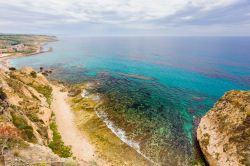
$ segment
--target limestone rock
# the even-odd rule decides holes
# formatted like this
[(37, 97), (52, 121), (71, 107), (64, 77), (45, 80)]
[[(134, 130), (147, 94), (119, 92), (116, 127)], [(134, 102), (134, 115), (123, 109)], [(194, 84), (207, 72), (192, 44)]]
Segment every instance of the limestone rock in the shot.
[[(49, 82), (42, 74), (38, 73), (34, 74), (34, 69), (27, 67), (17, 70), (5, 72), (0, 70), (0, 84), (1, 92), (5, 95), (4, 99), (0, 98), (0, 150), (4, 149), (3, 154), (0, 154), (0, 165), (40, 165), (59, 165), (68, 161), (67, 160), (59, 157), (50, 150), (48, 146), (52, 139), (52, 131), (50, 127), (52, 116), (52, 111), (50, 107), (51, 93), (51, 87)], [(30, 146), (27, 147), (23, 147), (25, 142)]]
[(250, 91), (243, 91), (235, 90), (226, 93), (214, 106), (201, 120), (199, 126), (197, 130), (197, 138), (199, 142), (201, 149), (205, 156), (208, 162), (212, 166), (233, 166), (250, 165)]

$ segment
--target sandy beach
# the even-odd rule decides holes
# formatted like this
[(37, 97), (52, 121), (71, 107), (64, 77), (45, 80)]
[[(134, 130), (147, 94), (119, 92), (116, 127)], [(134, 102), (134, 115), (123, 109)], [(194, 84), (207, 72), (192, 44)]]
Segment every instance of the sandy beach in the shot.
[[(111, 165), (119, 165), (123, 166), (132, 165), (152, 165), (144, 157), (139, 154), (132, 148), (118, 138), (105, 124), (96, 114), (93, 108), (96, 103), (91, 100), (91, 99), (80, 96), (71, 98), (67, 96), (67, 92), (60, 91), (65, 87), (58, 85), (50, 85), (53, 89), (53, 100), (51, 108), (55, 115), (56, 124), (61, 135), (63, 141), (65, 145), (71, 146), (72, 152), (78, 163), (83, 166), (88, 165), (98, 165), (102, 166)], [(21, 56), (26, 56), (43, 53), (44, 51), (40, 48), (34, 53), (27, 55), (28, 54), (13, 55), (2, 57), (0, 57), (0, 69), (8, 72), (10, 66), (9, 64), (9, 60), (16, 57)], [(86, 104), (94, 105), (92, 109), (85, 108), (81, 107)], [(76, 100), (76, 99), (80, 101), (76, 103), (71, 101)]]
[(103, 164), (105, 163), (95, 156), (95, 151), (94, 147), (90, 144), (86, 137), (80, 132), (75, 123), (74, 116), (73, 112), (72, 112), (70, 107), (66, 101), (67, 96), (67, 92), (62, 92), (60, 91), (61, 87), (53, 85), (52, 84), (53, 92), (53, 96), (52, 109), (55, 114), (56, 120), (57, 126), (58, 124), (58, 129), (60, 133), (65, 144), (71, 146), (73, 154), (81, 165), (87, 165), (93, 163), (95, 163), (99, 165), (105, 165)]
[(0, 57), (0, 69), (4, 71), (8, 71), (9, 65), (9, 58), (11, 58), (7, 56), (5, 57)]

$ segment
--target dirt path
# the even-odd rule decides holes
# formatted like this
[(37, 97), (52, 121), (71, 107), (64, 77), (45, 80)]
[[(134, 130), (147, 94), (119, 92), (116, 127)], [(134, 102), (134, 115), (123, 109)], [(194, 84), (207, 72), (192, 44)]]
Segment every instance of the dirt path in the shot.
[(56, 122), (58, 126), (58, 129), (61, 134), (63, 140), (66, 145), (68, 145), (72, 146), (72, 150), (73, 154), (77, 158), (81, 165), (89, 165), (88, 163), (96, 162), (95, 152), (94, 148), (82, 134), (78, 129), (74, 121), (74, 115), (71, 111), (70, 107), (65, 100), (67, 97), (67, 92), (62, 92), (60, 91), (60, 87), (55, 86), (51, 86), (53, 87), (53, 98), (52, 108), (55, 114), (56, 118)]

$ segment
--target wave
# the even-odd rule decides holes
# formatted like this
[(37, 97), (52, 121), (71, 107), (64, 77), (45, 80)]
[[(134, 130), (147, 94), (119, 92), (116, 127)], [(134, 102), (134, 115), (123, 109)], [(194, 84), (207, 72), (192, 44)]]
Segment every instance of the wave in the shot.
[(149, 158), (144, 154), (141, 152), (139, 142), (137, 142), (128, 138), (126, 135), (125, 131), (121, 129), (116, 126), (115, 125), (113, 122), (108, 120), (107, 114), (103, 111), (96, 111), (95, 109), (95, 111), (97, 115), (106, 125), (118, 138), (132, 148), (138, 153), (142, 156), (147, 160), (153, 164), (156, 165), (160, 165), (156, 163)]
[(104, 111), (95, 111), (97, 115), (101, 120), (102, 118), (102, 120), (111, 131), (125, 143), (136, 150), (136, 151), (140, 151), (140, 147), (138, 142), (132, 140), (127, 137), (125, 131), (124, 131), (121, 129), (117, 127), (116, 127), (114, 123), (108, 120), (107, 115)]
[[(138, 153), (151, 163), (154, 165), (160, 165), (151, 160), (151, 159), (141, 152), (140, 147), (140, 146), (139, 142), (133, 141), (135, 140), (130, 139), (126, 136), (126, 132), (123, 130), (117, 127), (113, 122), (109, 120), (107, 114), (103, 111), (94, 109), (97, 116), (104, 122), (107, 127), (108, 128), (123, 142), (132, 148)], [(100, 102), (100, 97), (99, 95), (95, 95), (91, 94), (85, 89), (83, 89), (81, 95), (83, 98), (87, 98), (91, 97), (94, 101), (98, 102), (98, 101)], [(96, 105), (96, 109), (97, 108), (100, 103)]]

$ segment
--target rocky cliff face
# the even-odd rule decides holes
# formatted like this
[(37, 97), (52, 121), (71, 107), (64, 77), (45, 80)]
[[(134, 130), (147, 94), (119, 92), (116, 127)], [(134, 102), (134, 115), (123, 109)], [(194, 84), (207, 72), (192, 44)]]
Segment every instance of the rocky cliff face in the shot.
[(199, 126), (197, 130), (197, 138), (199, 142), (201, 148), (210, 166), (231, 166), (250, 165), (250, 91), (241, 91), (235, 90), (226, 93), (214, 106), (201, 120)]
[(23, 68), (20, 70), (15, 70), (14, 67), (11, 71), (5, 72), (0, 71), (0, 155), (5, 165), (33, 164), (59, 162), (64, 162), (65, 160), (54, 154), (48, 146), (53, 137), (53, 133), (50, 127), (51, 121), (53, 119), (52, 112), (50, 108), (50, 104), (52, 99), (52, 89), (47, 80), (43, 75), (32, 70), (32, 68)]

